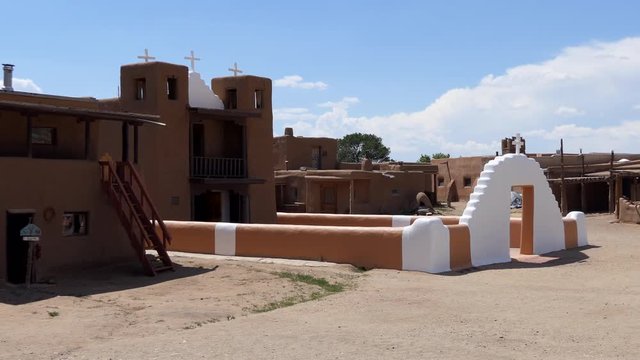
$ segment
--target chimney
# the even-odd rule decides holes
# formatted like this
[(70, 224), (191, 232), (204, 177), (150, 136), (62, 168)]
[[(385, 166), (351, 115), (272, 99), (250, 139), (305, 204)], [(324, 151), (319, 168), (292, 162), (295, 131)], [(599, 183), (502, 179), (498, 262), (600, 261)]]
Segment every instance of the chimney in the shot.
[(3, 64), (4, 76), (4, 85), (3, 90), (8, 91), (13, 91), (12, 84), (12, 76), (14, 65), (10, 64)]
[(293, 128), (289, 127), (288, 127), (286, 128), (285, 129), (285, 133), (284, 131), (285, 136), (293, 136)]

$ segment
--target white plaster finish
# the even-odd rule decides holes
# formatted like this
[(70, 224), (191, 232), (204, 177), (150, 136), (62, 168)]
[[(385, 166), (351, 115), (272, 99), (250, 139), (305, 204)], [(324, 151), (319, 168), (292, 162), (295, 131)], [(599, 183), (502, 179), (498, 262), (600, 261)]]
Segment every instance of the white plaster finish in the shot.
[(541, 254), (553, 251), (564, 249), (564, 231), (562, 219), (559, 208), (546, 179), (538, 163), (522, 154), (507, 154), (495, 158), (486, 164), (460, 220), (460, 224), (468, 224), (470, 232), (471, 256), (473, 266), (477, 266), (510, 261), (509, 244), (509, 224), (510, 212), (509, 207), (511, 186), (518, 185), (534, 185), (534, 194), (533, 245), (535, 254)]
[(402, 235), (402, 266), (403, 270), (409, 270), (436, 273), (450, 271), (450, 242), (449, 231), (439, 218), (435, 217), (416, 220), (412, 225), (404, 228)]
[(566, 217), (567, 218), (575, 220), (577, 225), (577, 244), (579, 247), (588, 245), (588, 240), (587, 235), (585, 214), (581, 212), (577, 211), (573, 211), (568, 213)]
[(237, 224), (233, 223), (215, 223), (215, 231), (214, 235), (215, 239), (215, 254), (218, 255), (235, 256), (236, 252), (236, 230)]
[(198, 108), (217, 109), (224, 109), (224, 104), (219, 98), (206, 84), (198, 72), (192, 71), (189, 74), (189, 106)]
[(411, 216), (403, 215), (393, 215), (392, 218), (392, 227), (403, 227), (410, 226), (412, 217)]

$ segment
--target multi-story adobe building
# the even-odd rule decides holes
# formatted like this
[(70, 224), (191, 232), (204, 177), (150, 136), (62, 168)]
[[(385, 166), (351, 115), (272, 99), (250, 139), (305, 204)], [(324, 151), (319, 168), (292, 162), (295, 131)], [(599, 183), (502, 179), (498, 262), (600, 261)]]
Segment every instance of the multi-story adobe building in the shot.
[[(147, 225), (160, 219), (275, 223), (274, 177), (271, 165), (272, 135), (271, 80), (254, 76), (234, 76), (213, 79), (210, 90), (196, 72), (190, 72), (186, 66), (160, 62), (147, 62), (121, 66), (120, 95), (113, 99), (78, 98), (13, 91), (11, 87), (12, 65), (5, 65), (5, 86), (0, 92), (0, 251), (0, 281), (25, 282), (28, 248), (19, 231), (30, 222), (41, 228), (42, 234), (38, 243), (35, 279), (45, 279), (67, 269), (141, 258), (145, 246), (160, 247), (167, 239), (162, 235), (155, 241)], [(162, 260), (166, 268), (171, 266), (168, 257)]]

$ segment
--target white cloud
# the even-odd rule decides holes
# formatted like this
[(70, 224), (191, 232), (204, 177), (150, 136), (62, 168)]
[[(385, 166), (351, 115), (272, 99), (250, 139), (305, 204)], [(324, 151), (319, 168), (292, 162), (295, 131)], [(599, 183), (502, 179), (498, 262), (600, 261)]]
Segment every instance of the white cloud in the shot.
[(13, 90), (18, 91), (37, 93), (42, 93), (42, 89), (32, 80), (31, 79), (27, 79), (13, 78), (12, 81)]
[(324, 90), (329, 86), (325, 83), (320, 81), (314, 82), (305, 82), (301, 76), (297, 75), (289, 75), (279, 79), (274, 80), (274, 86), (279, 87), (285, 87), (305, 89), (315, 89)]
[(420, 111), (368, 117), (357, 117), (350, 114), (352, 106), (358, 104), (357, 98), (344, 98), (340, 101), (321, 104), (321, 109), (328, 108), (319, 114), (307, 113), (307, 121), (300, 118), (287, 120), (276, 116), (276, 121), (286, 122), (286, 126), (295, 126), (297, 134), (308, 136), (327, 136), (340, 137), (355, 131), (373, 133), (382, 137), (385, 144), (392, 148), (392, 157), (401, 160), (416, 160), (420, 153), (446, 152), (454, 156), (492, 154), (499, 150), (499, 139), (519, 132), (525, 135), (529, 152), (552, 152), (558, 147), (559, 139), (564, 138), (566, 151), (576, 151), (580, 148), (587, 152), (596, 151), (638, 152), (637, 142), (640, 137), (640, 117), (637, 110), (637, 86), (640, 82), (640, 36), (612, 42), (598, 42), (566, 48), (555, 57), (541, 63), (520, 65), (506, 70), (502, 75), (486, 75), (473, 87), (451, 89)]
[(572, 107), (562, 106), (561, 106), (556, 109), (555, 114), (561, 116), (566, 117), (570, 117), (584, 115), (584, 112)]

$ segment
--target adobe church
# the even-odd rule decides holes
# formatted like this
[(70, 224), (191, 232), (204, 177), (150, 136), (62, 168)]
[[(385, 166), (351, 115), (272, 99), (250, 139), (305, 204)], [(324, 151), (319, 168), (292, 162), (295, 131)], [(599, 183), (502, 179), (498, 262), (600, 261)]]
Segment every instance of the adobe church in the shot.
[[(144, 62), (121, 66), (120, 97), (111, 99), (79, 98), (14, 91), (12, 87), (13, 65), (4, 64), (4, 86), (0, 92), (0, 234), (0, 282), (25, 283), (28, 244), (20, 237), (20, 230), (31, 222), (42, 230), (35, 261), (34, 281), (52, 277), (62, 271), (138, 258), (149, 275), (173, 266), (164, 248), (171, 239), (161, 219), (274, 223), (276, 219), (272, 162), (272, 136), (271, 79), (254, 76), (236, 76), (240, 71), (236, 68), (233, 76), (211, 79), (210, 88), (195, 70), (196, 56), (190, 55), (191, 67), (156, 61), (145, 55)], [(160, 266), (153, 267), (144, 255), (144, 248), (155, 248), (160, 255)], [(162, 229), (157, 234), (153, 224)]]

